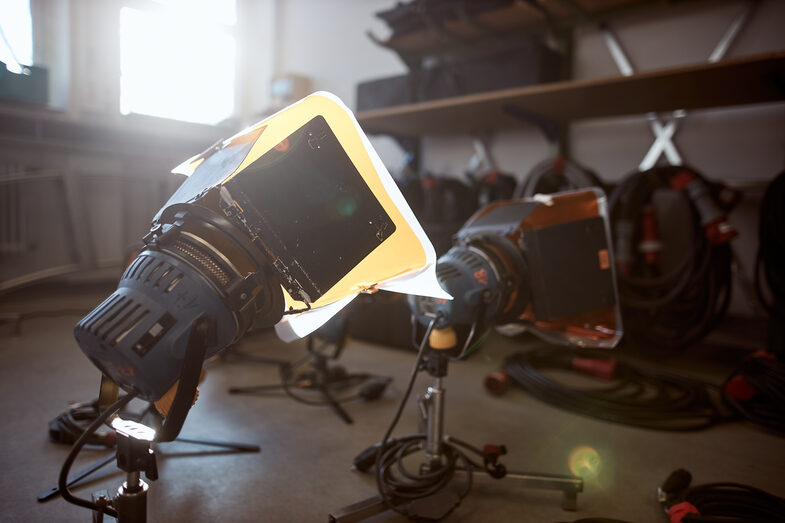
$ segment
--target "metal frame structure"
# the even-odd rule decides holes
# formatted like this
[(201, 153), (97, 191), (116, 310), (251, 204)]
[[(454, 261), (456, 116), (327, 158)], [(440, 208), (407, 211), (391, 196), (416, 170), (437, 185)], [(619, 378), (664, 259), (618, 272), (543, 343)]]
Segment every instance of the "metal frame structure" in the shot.
[[(648, 122), (655, 139), (638, 167), (639, 171), (645, 171), (653, 167), (663, 154), (671, 165), (683, 165), (683, 159), (676, 146), (672, 141), (680, 123), (688, 114), (685, 110), (681, 109), (672, 112), (669, 119), (665, 121), (657, 114), (653, 112), (647, 113)], [(756, 0), (750, 0), (743, 11), (735, 18), (708, 58), (708, 63), (715, 63), (723, 59), (734, 42), (756, 5)], [(620, 73), (624, 76), (632, 76), (635, 72), (617, 36), (606, 22), (602, 22), (599, 26), (610, 54)]]

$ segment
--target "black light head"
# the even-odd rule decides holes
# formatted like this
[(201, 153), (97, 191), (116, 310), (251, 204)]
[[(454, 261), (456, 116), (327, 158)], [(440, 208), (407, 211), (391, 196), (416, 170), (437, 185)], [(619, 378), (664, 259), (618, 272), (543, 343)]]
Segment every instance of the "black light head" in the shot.
[(455, 236), (455, 246), (438, 260), (436, 272), (440, 285), (455, 298), (451, 301), (417, 296), (409, 299), (412, 311), (421, 326), (427, 325), (440, 312), (435, 328), (462, 327), (480, 332), (491, 326), (514, 324), (529, 330), (551, 342), (591, 347), (614, 347), (621, 336), (621, 325), (610, 245), (605, 195), (600, 190), (590, 189), (525, 199), (494, 202), (473, 215)]
[(138, 389), (142, 399), (155, 401), (168, 391), (179, 378), (191, 329), (202, 315), (214, 318), (215, 331), (205, 355), (209, 357), (231, 344), (244, 333), (255, 320), (270, 326), (279, 320), (283, 311), (283, 299), (281, 287), (262, 251), (240, 230), (222, 215), (197, 204), (175, 204), (166, 209), (145, 239), (147, 245), (126, 268), (116, 291), (77, 324), (75, 334), (78, 344), (92, 362), (106, 375), (125, 390)]

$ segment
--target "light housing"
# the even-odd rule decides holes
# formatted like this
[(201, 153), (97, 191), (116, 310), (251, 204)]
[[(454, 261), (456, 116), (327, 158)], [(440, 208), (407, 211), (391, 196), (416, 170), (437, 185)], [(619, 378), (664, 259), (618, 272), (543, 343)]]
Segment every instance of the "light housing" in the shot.
[(451, 301), (417, 296), (409, 297), (411, 310), (422, 326), (428, 325), (433, 317), (438, 317), (436, 329), (471, 327), (471, 332), (481, 332), (490, 326), (500, 326), (504, 331), (515, 333), (527, 330), (550, 342), (577, 346), (607, 348), (614, 347), (622, 336), (622, 327), (611, 246), (606, 195), (600, 189), (587, 189), (492, 203), (475, 213), (457, 233), (453, 247), (438, 260), (436, 272), (440, 285), (455, 298)]
[(281, 337), (288, 340), (306, 335), (320, 326), (359, 293), (383, 289), (450, 299), (435, 280), (435, 253), (427, 237), (350, 111), (333, 94), (316, 93), (182, 163), (173, 171), (189, 176), (156, 215), (143, 249), (122, 275), (117, 291), (77, 324), (74, 334), (81, 349), (102, 372), (127, 391), (137, 389), (144, 400), (157, 401), (183, 376), (193, 354), (210, 357), (240, 338), (252, 324), (275, 327)]

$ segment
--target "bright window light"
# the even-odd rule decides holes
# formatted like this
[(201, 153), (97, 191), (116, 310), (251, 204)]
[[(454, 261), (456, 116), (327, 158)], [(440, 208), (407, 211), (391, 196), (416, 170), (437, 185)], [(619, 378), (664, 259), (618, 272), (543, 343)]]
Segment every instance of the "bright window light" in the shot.
[(18, 74), (24, 72), (24, 65), (33, 65), (33, 44), (32, 23), (29, 0), (1, 0), (0, 5), (0, 61), (4, 62), (9, 71)]
[(236, 24), (236, 6), (234, 0), (227, 1), (225, 0), (154, 0), (155, 2), (179, 11), (188, 13), (192, 16), (200, 17), (205, 20), (211, 20), (214, 22), (225, 25), (232, 25)]
[(122, 114), (137, 113), (178, 120), (210, 124), (216, 124), (232, 115), (234, 107), (235, 43), (231, 25), (236, 21), (234, 1), (204, 0), (194, 1), (174, 0), (159, 0), (164, 6), (144, 11), (127, 7), (122, 8), (120, 14), (120, 51), (121, 73), (120, 110)]

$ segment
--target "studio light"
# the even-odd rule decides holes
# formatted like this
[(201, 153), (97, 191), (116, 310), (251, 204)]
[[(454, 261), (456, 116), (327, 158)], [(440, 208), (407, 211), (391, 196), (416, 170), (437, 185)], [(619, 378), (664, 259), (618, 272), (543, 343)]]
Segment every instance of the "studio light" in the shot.
[(122, 275), (117, 291), (78, 323), (74, 332), (80, 348), (103, 373), (127, 391), (137, 389), (141, 398), (155, 402), (179, 380), (191, 344), (204, 345), (202, 359), (218, 352), (242, 336), (250, 325), (277, 326), (279, 333), (288, 338), (303, 336), (320, 325), (359, 292), (384, 288), (449, 298), (433, 279), (434, 254), (430, 243), (349, 111), (331, 95), (316, 94), (187, 161), (174, 171), (190, 175), (155, 217), (143, 249)]
[[(446, 348), (460, 337), (465, 338), (463, 356), (474, 333), (480, 333), (492, 326), (503, 325), (512, 330), (529, 330), (549, 342), (586, 347), (611, 348), (618, 343), (622, 331), (610, 245), (606, 196), (600, 190), (588, 189), (492, 203), (472, 216), (455, 236), (454, 246), (438, 260), (436, 272), (440, 285), (455, 298), (448, 300), (416, 296), (409, 297), (412, 312), (423, 327), (438, 315), (430, 342), (435, 348)], [(470, 328), (468, 333), (456, 332), (456, 327)]]
[[(577, 476), (508, 471), (499, 458), (506, 453), (506, 446), (494, 444), (477, 447), (444, 432), (446, 381), (450, 361), (466, 358), (482, 343), (483, 335), (494, 325), (518, 332), (527, 330), (552, 343), (583, 347), (614, 348), (622, 334), (609, 232), (607, 200), (601, 189), (588, 189), (491, 203), (474, 214), (455, 235), (453, 247), (438, 259), (436, 273), (440, 285), (453, 296), (452, 301), (436, 297), (409, 296), (415, 336), (420, 338), (418, 353), (408, 385), (392, 421), (380, 442), (355, 457), (354, 469), (368, 473), (373, 467), (379, 496), (331, 512), (331, 522), (355, 521), (389, 509), (413, 519), (441, 520), (457, 507), (471, 489), (473, 473), (497, 479), (510, 478), (529, 488), (561, 490), (564, 510), (577, 509), (577, 496), (583, 489), (583, 479)], [(420, 433), (391, 438), (419, 371), (425, 371), (435, 379), (418, 401)], [(414, 453), (425, 455), (417, 474), (405, 461)], [(587, 462), (599, 467), (599, 459)]]
[[(203, 360), (235, 343), (251, 327), (273, 326), (285, 341), (301, 337), (318, 328), (359, 293), (381, 289), (450, 299), (435, 280), (435, 255), (433, 247), (350, 111), (333, 95), (318, 92), (183, 163), (173, 171), (190, 176), (155, 216), (150, 231), (144, 238), (145, 247), (127, 267), (115, 292), (76, 325), (75, 334), (79, 347), (103, 374), (129, 394), (114, 404), (118, 408), (135, 396), (154, 403), (166, 420), (154, 439), (158, 442), (175, 439), (194, 400)], [(138, 493), (147, 491), (133, 463), (148, 463), (149, 436), (126, 446), (135, 454), (117, 465), (130, 474), (118, 497), (101, 505), (73, 497), (65, 484), (67, 472), (84, 439), (76, 443), (61, 473), (60, 491), (67, 500), (113, 516), (114, 508), (135, 504), (134, 513), (144, 513)], [(111, 407), (95, 423), (111, 415)], [(135, 438), (133, 431), (117, 437)], [(98, 425), (84, 431), (88, 436)]]

